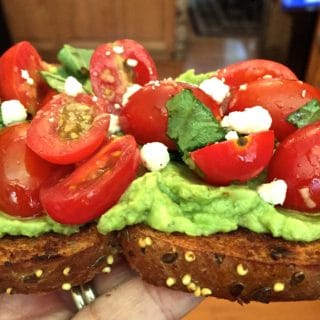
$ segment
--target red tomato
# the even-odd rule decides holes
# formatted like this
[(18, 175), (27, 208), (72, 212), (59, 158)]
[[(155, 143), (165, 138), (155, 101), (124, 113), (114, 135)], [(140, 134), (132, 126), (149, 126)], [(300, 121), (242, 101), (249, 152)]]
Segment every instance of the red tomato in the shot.
[(0, 133), (0, 210), (10, 215), (22, 217), (30, 217), (38, 215), (42, 213), (42, 207), (39, 198), (39, 188), (46, 179), (54, 173), (58, 166), (49, 163), (38, 156), (26, 146), (26, 139), (27, 131), (29, 127), (29, 123), (21, 123), (3, 129)]
[(284, 207), (301, 211), (311, 212), (319, 212), (320, 208), (320, 122), (316, 122), (297, 130), (280, 143), (270, 163), (268, 171), (268, 179), (271, 181), (275, 179), (284, 179), (288, 187)]
[(43, 70), (41, 58), (36, 50), (29, 42), (24, 41), (18, 43), (7, 50), (0, 58), (0, 80), (0, 98), (3, 100), (18, 99), (25, 106), (29, 113), (34, 114), (37, 110), (40, 102), (44, 96), (48, 87), (39, 72), (39, 71)]
[(92, 56), (90, 63), (90, 77), (94, 93), (99, 97), (103, 97), (110, 102), (120, 104), (122, 103), (122, 97), (128, 86), (134, 83), (142, 85), (157, 79), (157, 72), (155, 64), (152, 58), (146, 49), (140, 44), (133, 40), (127, 39), (123, 39), (110, 43), (103, 44), (96, 48)]
[(175, 143), (167, 136), (168, 115), (166, 107), (167, 101), (173, 96), (185, 88), (190, 88), (195, 96), (203, 103), (210, 108), (213, 114), (219, 119), (221, 118), (221, 112), (217, 103), (208, 95), (200, 89), (184, 83), (177, 83), (173, 81), (163, 81), (153, 84), (149, 84), (145, 86), (131, 96), (125, 106), (122, 108), (120, 116), (120, 126), (124, 132), (134, 135), (138, 143), (143, 144), (150, 142), (161, 142), (165, 144), (171, 149), (175, 149), (176, 147)]
[(235, 63), (217, 71), (218, 72), (217, 77), (220, 79), (224, 79), (224, 82), (230, 86), (238, 86), (242, 84), (251, 82), (262, 78), (267, 77), (286, 79), (299, 80), (296, 76), (289, 68), (284, 65), (274, 61), (259, 59), (253, 59)]
[(93, 101), (92, 96), (81, 94), (75, 97), (71, 97), (64, 94), (60, 94), (54, 96), (36, 115), (32, 121), (27, 136), (27, 143), (30, 148), (40, 156), (50, 162), (61, 164), (70, 164), (84, 159), (93, 153), (102, 144), (106, 137), (110, 119), (107, 113), (105, 113), (103, 107)]
[(276, 138), (280, 141), (296, 130), (296, 127), (291, 124), (286, 120), (289, 114), (290, 114), (314, 98), (320, 100), (320, 91), (316, 88), (306, 83), (300, 81), (283, 79), (264, 79), (252, 82), (247, 85), (246, 89), (237, 89), (233, 91), (227, 103), (227, 113), (234, 111), (241, 111), (248, 107), (256, 106), (258, 105), (264, 107), (270, 112), (272, 119), (272, 128), (275, 132)]
[(233, 182), (245, 182), (250, 179), (256, 177), (267, 165), (272, 157), (274, 145), (274, 134), (272, 130), (248, 135), (237, 140), (229, 140), (213, 144), (197, 150), (190, 153), (191, 158), (199, 169), (203, 175), (203, 179), (210, 184), (227, 185)]
[(40, 102), (39, 105), (39, 109), (40, 109), (46, 105), (55, 95), (59, 94), (59, 92), (51, 88), (49, 88), (46, 94)]
[(139, 151), (135, 141), (132, 136), (127, 135), (113, 140), (103, 146), (100, 150), (68, 176), (60, 181), (52, 181), (48, 185), (44, 185), (40, 192), (41, 201), (47, 213), (55, 220), (64, 224), (80, 224), (85, 223), (98, 217), (116, 203), (127, 187), (135, 177), (138, 168), (139, 160)]

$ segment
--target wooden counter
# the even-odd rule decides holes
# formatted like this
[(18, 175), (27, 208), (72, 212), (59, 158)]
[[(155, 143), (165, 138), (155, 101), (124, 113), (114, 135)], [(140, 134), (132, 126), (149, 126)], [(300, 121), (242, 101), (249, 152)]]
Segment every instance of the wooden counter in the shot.
[(252, 303), (242, 306), (236, 303), (223, 300), (219, 300), (214, 298), (206, 298), (198, 307), (185, 317), (182, 320), (316, 320), (320, 319), (320, 301), (308, 302), (272, 303), (268, 304)]

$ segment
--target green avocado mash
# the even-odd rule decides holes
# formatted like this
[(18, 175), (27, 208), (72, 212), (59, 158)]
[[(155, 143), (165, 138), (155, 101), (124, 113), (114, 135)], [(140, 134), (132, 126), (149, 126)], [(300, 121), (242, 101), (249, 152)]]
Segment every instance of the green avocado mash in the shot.
[(68, 235), (79, 231), (79, 226), (75, 226), (63, 225), (56, 222), (51, 219), (47, 216), (29, 219), (16, 219), (12, 217), (0, 212), (0, 237), (3, 237), (5, 235), (10, 235), (14, 236), (18, 235), (32, 237), (36, 237), (48, 232), (53, 232)]
[(104, 234), (114, 230), (120, 230), (129, 225), (143, 223), (154, 229), (165, 232), (179, 232), (194, 236), (204, 236), (220, 232), (227, 232), (235, 230), (239, 227), (244, 227), (258, 233), (270, 233), (276, 237), (281, 237), (287, 240), (308, 242), (320, 239), (320, 217), (308, 217), (296, 213), (278, 209), (262, 200), (256, 191), (246, 186), (215, 187), (206, 185), (195, 177), (188, 169), (176, 164), (169, 164), (165, 169), (159, 172), (150, 172), (134, 181), (117, 204), (103, 215), (98, 222), (98, 230)]

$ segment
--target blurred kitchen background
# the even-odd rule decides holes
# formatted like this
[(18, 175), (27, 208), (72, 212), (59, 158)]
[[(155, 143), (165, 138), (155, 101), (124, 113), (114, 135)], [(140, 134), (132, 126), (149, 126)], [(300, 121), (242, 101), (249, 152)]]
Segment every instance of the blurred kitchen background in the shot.
[[(57, 51), (65, 42), (81, 47), (94, 47), (101, 43), (125, 37), (140, 41), (147, 47), (155, 58), (159, 69), (160, 77), (175, 76), (187, 68), (193, 67), (199, 72), (210, 71), (236, 61), (252, 58), (263, 58), (272, 59), (286, 64), (293, 69), (300, 78), (316, 84), (320, 82), (317, 62), (320, 31), (317, 25), (317, 11), (311, 7), (294, 9), (284, 9), (282, 2), (302, 4), (303, 0), (251, 0), (245, 1), (235, 0), (70, 0), (0, 0), (0, 49), (2, 53), (12, 43), (27, 39), (39, 50), (44, 59), (54, 62)], [(309, 4), (316, 0), (305, 0)]]
[[(237, 61), (253, 58), (264, 58), (278, 61), (287, 65), (302, 79), (319, 86), (320, 82), (320, 26), (317, 10), (309, 5), (316, 0), (309, 0), (307, 7), (285, 9), (281, 0), (103, 0), (0, 0), (0, 54), (12, 44), (22, 40), (28, 40), (36, 47), (45, 60), (54, 62), (59, 48), (65, 43), (80, 47), (94, 48), (101, 43), (123, 38), (131, 38), (141, 42), (147, 47), (155, 59), (159, 70), (160, 77), (174, 77), (186, 69), (193, 68), (198, 72), (210, 71)], [(184, 319), (188, 320), (225, 319), (253, 319), (310, 320), (319, 319), (320, 309), (320, 302), (279, 303), (266, 306), (254, 303), (244, 307), (237, 304), (211, 298), (205, 300), (198, 308)], [(300, 6), (304, 0), (296, 0)]]

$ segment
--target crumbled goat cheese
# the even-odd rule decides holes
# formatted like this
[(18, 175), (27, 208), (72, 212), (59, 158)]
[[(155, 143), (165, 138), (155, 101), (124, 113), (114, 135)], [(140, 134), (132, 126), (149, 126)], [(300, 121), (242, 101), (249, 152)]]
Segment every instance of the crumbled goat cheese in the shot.
[(34, 83), (34, 82), (33, 78), (31, 78), (29, 73), (28, 70), (22, 69), (21, 71), (21, 75), (22, 79), (26, 80), (26, 81), (29, 85), (33, 85)]
[(153, 171), (158, 171), (164, 168), (169, 163), (170, 159), (169, 153), (166, 145), (163, 144), (159, 142), (151, 142), (153, 143), (148, 143), (142, 146), (140, 153), (141, 159), (143, 164), (148, 170)]
[(224, 127), (226, 127), (236, 131), (239, 133), (246, 134), (255, 133), (268, 130), (270, 129), (272, 122), (272, 118), (267, 110), (260, 106), (256, 106), (249, 108), (247, 108), (243, 111), (236, 111), (232, 112), (227, 115), (222, 119), (221, 124)]
[(275, 180), (269, 183), (261, 184), (263, 185), (258, 186), (257, 191), (261, 198), (268, 203), (275, 205), (281, 204), (280, 205), (284, 203), (286, 196), (287, 189), (287, 185), (285, 181), (280, 179), (279, 180)]
[(138, 60), (130, 58), (128, 59), (127, 59), (126, 63), (128, 66), (133, 68), (137, 66), (138, 64)]
[(132, 85), (128, 87), (127, 87), (126, 91), (123, 95), (122, 100), (122, 106), (125, 106), (128, 101), (130, 97), (131, 96), (136, 92), (142, 88), (143, 87), (138, 84), (134, 84)]
[(228, 96), (230, 91), (230, 87), (217, 78), (216, 77), (212, 77), (212, 78), (204, 80), (199, 86), (199, 88), (213, 98), (216, 102), (221, 103), (222, 103), (224, 99)]
[(122, 46), (114, 46), (113, 49), (114, 52), (118, 54), (120, 54), (124, 53), (124, 47)]
[(239, 137), (237, 132), (235, 131), (230, 131), (225, 135), (225, 139), (228, 140), (235, 140), (236, 138), (236, 141)]
[(25, 108), (21, 103), (19, 100), (8, 100), (1, 103), (1, 113), (3, 122), (5, 126), (9, 125), (13, 123), (25, 121), (27, 118), (27, 112)]
[(110, 114), (110, 121), (109, 128), (108, 130), (109, 134), (114, 134), (120, 131), (119, 118), (117, 115)]
[(80, 93), (84, 93), (82, 85), (75, 77), (69, 76), (68, 76), (65, 81), (64, 88), (66, 94), (74, 97)]

